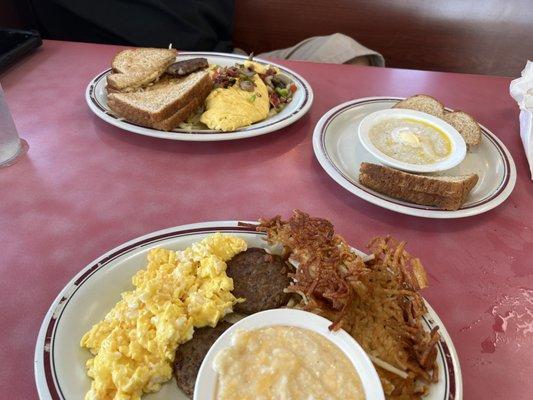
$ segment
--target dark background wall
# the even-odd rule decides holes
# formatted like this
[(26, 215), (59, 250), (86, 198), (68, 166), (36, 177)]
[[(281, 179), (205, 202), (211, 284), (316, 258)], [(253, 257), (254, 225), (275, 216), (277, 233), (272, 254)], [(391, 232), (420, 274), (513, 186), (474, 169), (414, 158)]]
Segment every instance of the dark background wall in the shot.
[[(235, 0), (234, 45), (250, 52), (259, 53), (263, 51), (286, 47), (311, 36), (341, 32), (353, 37), (365, 45), (382, 53), (385, 57), (387, 66), (405, 68), (513, 76), (518, 76), (528, 58), (533, 59), (533, 0), (444, 0), (440, 1), (418, 0)], [(25, 0), (0, 0), (0, 26), (31, 28), (37, 25)]]

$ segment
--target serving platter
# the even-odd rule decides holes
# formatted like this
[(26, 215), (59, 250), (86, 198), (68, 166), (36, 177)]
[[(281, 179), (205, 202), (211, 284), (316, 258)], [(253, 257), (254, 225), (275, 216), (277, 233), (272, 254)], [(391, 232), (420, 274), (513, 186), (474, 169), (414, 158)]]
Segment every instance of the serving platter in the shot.
[[(265, 134), (277, 131), (292, 124), (304, 116), (311, 107), (313, 100), (313, 92), (311, 87), (305, 79), (295, 72), (278, 64), (255, 57), (254, 61), (264, 64), (269, 64), (278, 68), (280, 72), (292, 80), (297, 88), (292, 100), (281, 112), (264, 120), (232, 132), (220, 132), (207, 129), (201, 130), (188, 130), (178, 128), (172, 131), (168, 132), (141, 126), (118, 117), (107, 105), (106, 77), (112, 70), (108, 69), (95, 76), (87, 86), (85, 96), (88, 106), (95, 115), (108, 123), (131, 133), (171, 140), (190, 141), (219, 141), (241, 139)], [(210, 52), (179, 52), (178, 59), (183, 60), (198, 57), (206, 57), (209, 63), (221, 66), (229, 66), (246, 61), (247, 57), (242, 55)]]
[[(78, 346), (82, 335), (105, 316), (120, 298), (121, 293), (132, 288), (131, 279), (135, 272), (146, 265), (146, 253), (154, 247), (163, 247), (175, 250), (180, 250), (214, 232), (230, 233), (244, 239), (250, 246), (268, 248), (264, 233), (258, 233), (250, 228), (239, 226), (237, 221), (217, 221), (179, 226), (151, 233), (127, 242), (106, 253), (83, 268), (63, 289), (55, 299), (47, 313), (41, 326), (36, 345), (34, 362), (36, 385), (41, 400), (61, 400), (82, 399), (90, 386), (90, 381), (85, 372), (85, 364), (90, 355), (88, 351)], [(427, 302), (428, 313), (423, 319), (425, 328), (429, 330), (438, 325), (441, 339), (438, 344), (438, 353), (439, 383), (431, 385), (427, 400), (461, 400), (463, 391), (461, 374), (458, 357), (452, 342), (442, 322)], [(163, 385), (160, 392), (143, 396), (146, 400), (187, 400), (173, 380)]]
[(334, 181), (355, 195), (378, 206), (404, 214), (428, 218), (438, 218), (442, 219), (468, 217), (488, 211), (500, 205), (512, 193), (516, 180), (516, 168), (511, 155), (503, 143), (490, 131), (482, 125), (482, 143), (468, 152), (464, 160), (458, 166), (438, 174), (442, 175), (460, 175), (478, 173), (479, 181), (472, 190), (468, 199), (461, 209), (454, 211), (446, 211), (433, 207), (414, 204), (392, 198), (369, 189), (359, 183), (359, 167), (362, 162), (370, 162), (380, 164), (380, 162), (365, 149), (358, 137), (358, 126), (364, 117), (373, 112), (390, 108), (404, 98), (394, 97), (368, 97), (348, 101), (330, 110), (320, 119), (315, 128), (313, 136), (313, 147), (315, 155), (321, 166)]

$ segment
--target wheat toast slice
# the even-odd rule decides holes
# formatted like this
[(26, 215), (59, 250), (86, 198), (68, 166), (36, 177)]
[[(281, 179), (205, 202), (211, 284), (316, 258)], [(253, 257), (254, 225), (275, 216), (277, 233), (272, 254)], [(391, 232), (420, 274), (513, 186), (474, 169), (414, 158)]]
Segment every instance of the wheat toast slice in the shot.
[(133, 91), (157, 80), (175, 60), (178, 52), (174, 49), (140, 48), (120, 51), (112, 60), (112, 66), (113, 72), (107, 75), (107, 84), (110, 91), (121, 92), (126, 92)]
[(471, 148), (476, 146), (480, 144), (482, 136), (482, 131), (480, 126), (474, 118), (468, 114), (462, 111), (455, 111), (453, 112), (448, 112), (443, 116), (443, 120), (453, 126), (461, 135), (464, 139), (468, 147)]
[(431, 176), (412, 174), (377, 164), (362, 162), (360, 168), (359, 182), (363, 185), (375, 191), (394, 198), (417, 204), (437, 207), (446, 210), (458, 210), (466, 201), (470, 192), (477, 182), (479, 177), (475, 174), (459, 176)]
[(430, 96), (422, 94), (418, 94), (407, 98), (395, 104), (393, 108), (409, 109), (422, 112), (441, 118), (444, 116), (445, 110), (444, 105), (434, 98)]
[[(153, 89), (135, 92), (123, 93), (108, 93), (108, 105), (117, 115), (137, 124), (164, 130), (171, 130), (190, 115), (197, 107), (203, 103), (210, 92), (213, 84), (208, 72), (204, 71), (199, 71), (182, 78), (169, 80), (164, 83), (154, 85)], [(179, 111), (184, 108), (189, 111)], [(183, 114), (187, 114), (184, 119)]]

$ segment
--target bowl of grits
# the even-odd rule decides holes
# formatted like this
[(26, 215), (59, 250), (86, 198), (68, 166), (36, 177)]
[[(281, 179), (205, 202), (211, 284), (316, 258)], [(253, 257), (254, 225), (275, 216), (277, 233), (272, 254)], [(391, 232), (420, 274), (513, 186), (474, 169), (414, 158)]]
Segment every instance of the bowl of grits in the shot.
[(360, 123), (358, 129), (359, 139), (366, 150), (383, 163), (389, 166), (402, 170), (412, 172), (430, 172), (443, 171), (454, 167), (463, 161), (466, 155), (466, 144), (463, 138), (456, 129), (440, 118), (418, 111), (403, 109), (387, 109), (368, 114)]
[(194, 400), (233, 400), (249, 398), (287, 398), (300, 399), (319, 398), (365, 400), (384, 400), (384, 393), (377, 373), (370, 359), (358, 343), (347, 332), (340, 330), (335, 332), (329, 331), (330, 321), (322, 317), (305, 311), (290, 309), (274, 309), (253, 314), (239, 321), (221, 335), (209, 350), (201, 365), (195, 385)]

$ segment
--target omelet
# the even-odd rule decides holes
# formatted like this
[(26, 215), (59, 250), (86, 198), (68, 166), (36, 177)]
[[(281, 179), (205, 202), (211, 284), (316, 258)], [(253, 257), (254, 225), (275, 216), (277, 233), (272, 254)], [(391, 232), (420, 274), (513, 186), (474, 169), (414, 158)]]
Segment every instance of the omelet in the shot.
[(244, 66), (248, 68), (252, 69), (256, 72), (262, 74), (266, 73), (267, 70), (271, 68), (275, 70), (276, 74), (277, 73), (279, 72), (279, 68), (266, 64), (267, 65), (263, 64), (253, 61), (247, 60), (244, 62)]
[(85, 396), (85, 400), (139, 400), (143, 394), (158, 391), (163, 383), (172, 377), (172, 364), (177, 346), (192, 338), (194, 329), (206, 326), (215, 326), (219, 320), (232, 311), (232, 307), (238, 300), (232, 295), (233, 281), (226, 274), (226, 261), (247, 248), (246, 242), (234, 236), (215, 233), (181, 251), (173, 251), (161, 248), (151, 250), (148, 255), (148, 265), (133, 276), (132, 281), (135, 289), (122, 293), (122, 298), (102, 321), (93, 326), (81, 339), (81, 346), (90, 350), (94, 357), (87, 361), (87, 375), (93, 379), (90, 389)]
[[(267, 87), (257, 73), (252, 78), (255, 87), (253, 92), (246, 91), (240, 88), (239, 81), (227, 88), (218, 88), (212, 91), (208, 96), (205, 103), (206, 107), (206, 111), (201, 115), (200, 121), (211, 129), (226, 131), (231, 131), (251, 125), (253, 123), (264, 120), (269, 114), (270, 105)], [(256, 72), (262, 72), (265, 67), (260, 64), (254, 63), (245, 64), (246, 66), (253, 64)]]

